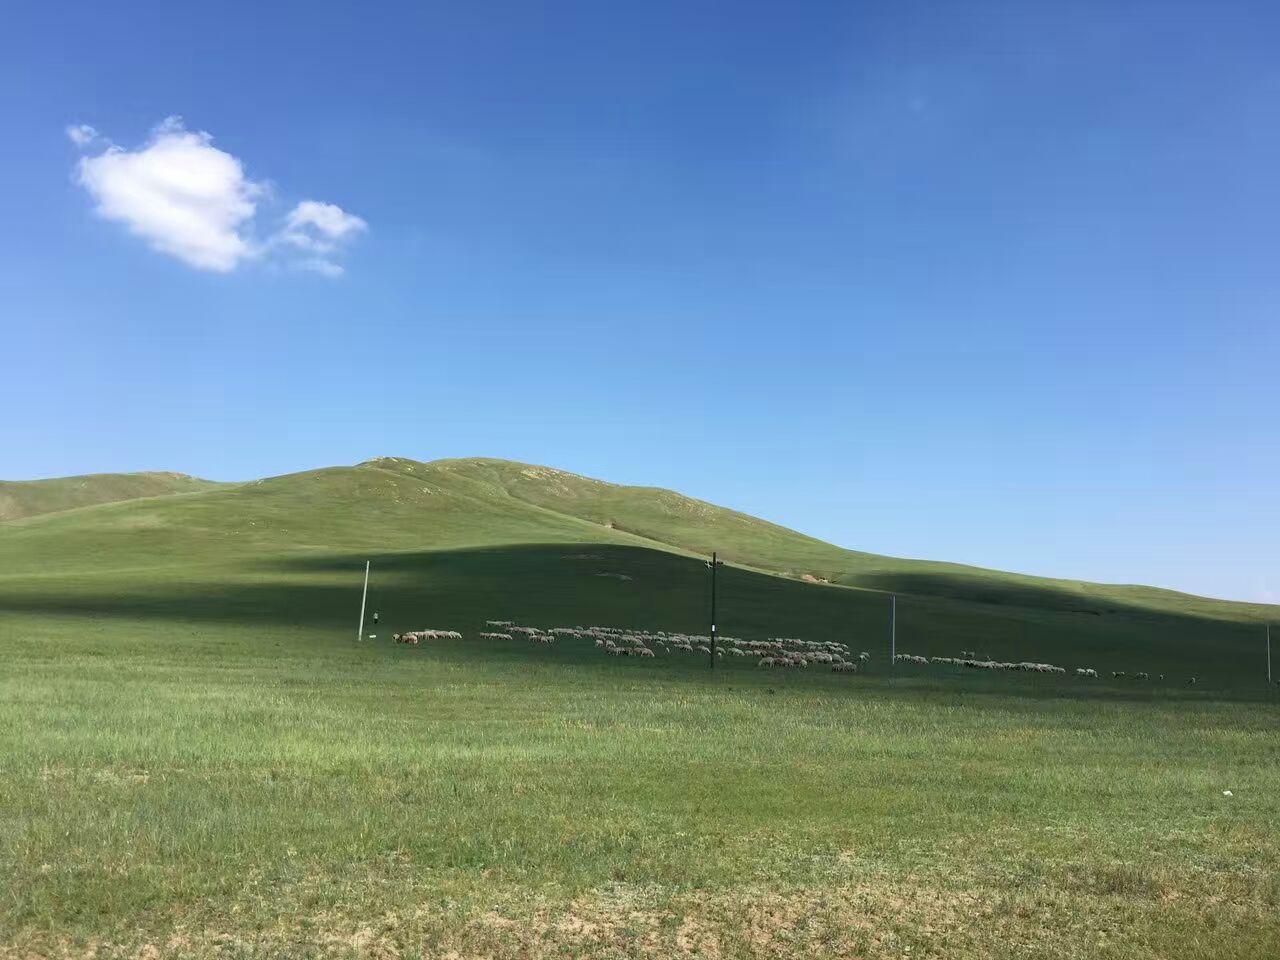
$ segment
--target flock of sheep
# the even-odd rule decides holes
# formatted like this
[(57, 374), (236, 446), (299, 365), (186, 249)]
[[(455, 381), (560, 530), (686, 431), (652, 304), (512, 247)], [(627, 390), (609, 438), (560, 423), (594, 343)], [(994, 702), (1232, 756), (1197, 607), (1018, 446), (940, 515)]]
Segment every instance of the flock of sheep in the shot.
[[(894, 661), (920, 665), (943, 664), (976, 669), (1066, 674), (1066, 668), (1048, 663), (1026, 662), (1013, 663), (997, 661), (987, 655), (980, 656), (973, 651), (961, 651), (959, 657), (926, 657), (909, 654), (897, 654)], [(1077, 677), (1086, 678), (1096, 678), (1100, 675), (1095, 668), (1076, 667), (1074, 672)], [(1134, 680), (1145, 681), (1151, 678), (1149, 672), (1137, 672), (1131, 675)], [(1122, 680), (1129, 676), (1126, 671), (1112, 671), (1111, 678)], [(1187, 683), (1193, 686), (1197, 683), (1197, 677), (1189, 677)], [(1158, 674), (1157, 681), (1165, 681), (1165, 674)]]
[[(648, 658), (685, 653), (711, 655), (711, 636), (673, 632), (594, 626), (540, 628), (515, 624), (511, 621), (489, 620), (485, 625), (490, 629), (478, 633), (479, 638), (493, 640), (514, 640), (518, 635), (532, 642), (547, 645), (555, 643), (559, 636), (594, 641), (594, 645), (607, 655)], [(797, 638), (775, 638), (759, 641), (744, 640), (736, 637), (722, 637), (717, 640), (716, 657), (755, 657), (761, 667), (807, 667), (812, 664), (829, 666), (833, 672), (854, 673), (871, 658), (865, 651), (854, 655), (847, 644), (829, 641), (807, 641)], [(454, 631), (425, 629), (392, 636), (395, 642), (416, 645), (423, 639), (460, 639), (462, 635)]]
[(448, 639), (462, 639), (462, 634), (456, 631), (427, 629), (399, 634), (393, 634), (394, 642), (414, 645), (418, 645), (421, 640)]
[[(554, 644), (559, 636), (594, 641), (594, 646), (607, 655), (648, 658), (686, 653), (711, 656), (711, 636), (599, 626), (538, 628), (503, 620), (489, 620), (479, 638), (491, 640), (513, 640), (518, 636), (542, 645)], [(759, 667), (807, 667), (814, 664), (825, 666), (838, 673), (855, 673), (872, 658), (864, 651), (854, 655), (847, 644), (831, 641), (808, 641), (797, 638), (773, 638), (757, 641), (725, 636), (718, 639), (715, 656), (755, 657)], [(984, 670), (1066, 674), (1067, 668), (1048, 663), (999, 661), (989, 656), (961, 650), (958, 657), (935, 656), (929, 657), (905, 653), (895, 655), (894, 662), (920, 665), (945, 665)], [(415, 645), (424, 640), (462, 638), (462, 634), (452, 630), (424, 629), (393, 635), (394, 642)], [(1112, 679), (1150, 680), (1150, 673), (1144, 672), (1111, 671)], [(1075, 667), (1075, 676), (1083, 678), (1097, 678), (1099, 674), (1095, 668)], [(1195, 686), (1197, 679), (1190, 676), (1188, 683)]]
[[(1017, 663), (997, 661), (990, 658), (977, 658), (963, 650), (961, 657), (926, 657), (908, 654), (899, 654), (895, 656), (895, 661), (922, 665), (939, 664), (960, 666), (976, 669), (1064, 674), (1067, 669), (1052, 664), (1026, 661)], [(1083, 676), (1091, 675), (1096, 676), (1096, 671), (1088, 668), (1077, 668), (1077, 674)]]
[[(752, 641), (730, 636), (718, 638), (715, 651), (716, 657), (756, 657), (758, 665), (764, 667), (807, 667), (812, 664), (829, 665), (833, 672), (857, 672), (859, 664), (871, 659), (865, 651), (855, 657), (847, 644), (828, 641), (806, 641), (796, 638), (773, 638), (761, 641)], [(608, 655), (651, 657), (658, 655), (689, 653), (711, 656), (711, 636), (598, 627), (584, 628), (571, 628), (575, 635), (594, 639), (595, 645)]]

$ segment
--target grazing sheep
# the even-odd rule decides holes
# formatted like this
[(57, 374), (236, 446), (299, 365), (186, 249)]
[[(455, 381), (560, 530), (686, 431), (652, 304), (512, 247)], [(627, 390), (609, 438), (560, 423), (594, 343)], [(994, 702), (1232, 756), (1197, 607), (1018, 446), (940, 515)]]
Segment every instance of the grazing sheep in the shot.
[(1197, 678), (1193, 676), (1188, 679), (1188, 684), (1193, 686), (1197, 684)]
[(462, 635), (455, 631), (450, 631), (430, 629), (415, 631), (402, 634), (400, 642), (414, 643), (415, 645), (419, 640), (448, 639), (462, 639)]
[(1052, 664), (1044, 663), (1024, 662), (1016, 664), (1000, 664), (1002, 668), (1044, 673), (1065, 673), (1065, 668), (1060, 667)]
[(1113, 679), (1122, 679), (1126, 677), (1126, 673), (1123, 671), (1113, 671), (1112, 674)]
[(1097, 677), (1097, 671), (1092, 668), (1078, 668), (1076, 670), (1076, 675), (1082, 677)]
[(870, 659), (870, 653), (864, 651), (859, 654), (858, 660), (862, 662), (868, 662)]
[(1135, 680), (1149, 680), (1149, 674), (1145, 672), (1140, 672), (1135, 674)]

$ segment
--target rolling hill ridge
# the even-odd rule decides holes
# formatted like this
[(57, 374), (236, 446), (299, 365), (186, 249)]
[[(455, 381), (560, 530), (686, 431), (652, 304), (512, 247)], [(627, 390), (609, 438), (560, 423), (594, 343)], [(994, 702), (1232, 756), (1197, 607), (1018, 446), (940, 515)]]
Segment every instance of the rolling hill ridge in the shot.
[(1268, 606), (1207, 599), (1155, 588), (1043, 578), (941, 562), (893, 558), (842, 548), (754, 517), (662, 489), (613, 484), (542, 466), (488, 458), (449, 459), (426, 462), (386, 456), (347, 467), (334, 467), (232, 484), (219, 484), (178, 474), (99, 475), (4, 484), (0, 494), (0, 574), (20, 575), (33, 567), (61, 571), (170, 563), (201, 564), (334, 552), (397, 552), (554, 543), (593, 543), (640, 547), (684, 555), (708, 555), (714, 550), (735, 566), (814, 583), (981, 603), (1096, 615), (1123, 608), (1242, 622), (1263, 620), (1276, 612)]
[(140, 472), (120, 474), (98, 474), (29, 481), (0, 481), (0, 522), (83, 507), (143, 498), (200, 492), (217, 488), (222, 484), (179, 473), (165, 472)]

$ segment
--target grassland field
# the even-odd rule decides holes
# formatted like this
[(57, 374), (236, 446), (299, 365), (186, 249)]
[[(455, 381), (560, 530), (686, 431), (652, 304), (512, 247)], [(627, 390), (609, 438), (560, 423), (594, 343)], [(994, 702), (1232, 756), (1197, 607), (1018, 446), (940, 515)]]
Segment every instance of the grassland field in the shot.
[[(723, 568), (718, 593), (721, 632), (754, 639), (774, 635), (843, 640), (873, 655), (866, 674), (767, 670), (727, 656), (713, 673), (703, 657), (606, 658), (587, 641), (565, 638), (551, 647), (476, 638), (487, 618), (548, 626), (593, 624), (704, 632), (708, 575), (692, 544), (658, 548), (630, 534), (524, 514), (515, 533), (407, 549), (414, 532), (381, 528), (382, 550), (293, 506), (228, 510), (251, 544), (208, 522), (222, 489), (15, 519), (0, 530), (0, 957), (600, 957), (1273, 958), (1280, 955), (1280, 700), (1261, 680), (1261, 626), (1253, 608), (1210, 615), (1199, 601), (1128, 599), (1037, 605), (943, 591), (899, 595), (898, 650), (941, 656), (975, 648), (997, 657), (1167, 674), (1166, 683), (978, 672), (937, 666), (888, 668), (888, 593), (872, 588), (815, 585), (750, 566)], [(363, 560), (372, 556), (377, 629), (355, 638)], [(465, 639), (400, 647), (390, 633), (423, 626), (460, 630)], [(308, 547), (285, 549), (264, 529), (272, 516)]]

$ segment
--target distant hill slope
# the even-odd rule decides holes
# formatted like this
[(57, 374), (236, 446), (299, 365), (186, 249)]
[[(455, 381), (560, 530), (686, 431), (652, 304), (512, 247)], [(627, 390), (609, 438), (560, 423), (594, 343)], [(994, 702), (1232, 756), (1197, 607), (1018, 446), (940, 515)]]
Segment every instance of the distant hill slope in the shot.
[[(546, 467), (482, 458), (425, 462), (382, 457), (356, 466), (321, 469), (232, 485), (214, 484), (175, 474), (147, 474), (34, 482), (42, 496), (27, 495), (26, 517), (0, 525), (0, 575), (20, 575), (34, 568), (47, 572), (254, 560), (311, 554), (368, 554), (529, 544), (588, 543), (640, 546), (676, 553), (705, 555), (716, 549), (729, 563), (812, 582), (1005, 606), (1033, 608), (1096, 616), (1122, 608), (1241, 622), (1275, 616), (1275, 608), (1201, 598), (1158, 589), (1049, 579), (938, 562), (893, 558), (847, 550), (756, 518), (665, 490), (613, 484)], [(69, 507), (108, 500), (123, 501), (69, 513)]]
[(29, 481), (0, 481), (0, 522), (94, 505), (143, 498), (206, 491), (222, 485), (179, 473), (163, 472), (141, 472), (122, 474), (98, 474)]
[(811, 581), (907, 594), (946, 597), (979, 602), (1098, 614), (1122, 606), (1218, 619), (1259, 619), (1277, 614), (1273, 607), (1204, 598), (1147, 586), (1103, 584), (1039, 577), (943, 562), (897, 558), (846, 549), (757, 518), (663, 489), (613, 484), (546, 467), (495, 459), (473, 458), (424, 462), (384, 457), (361, 465), (404, 473), (432, 484), (468, 483), (479, 489), (504, 491), (512, 500), (589, 522), (613, 534), (623, 534), (656, 545), (702, 555), (716, 551), (729, 562)]

